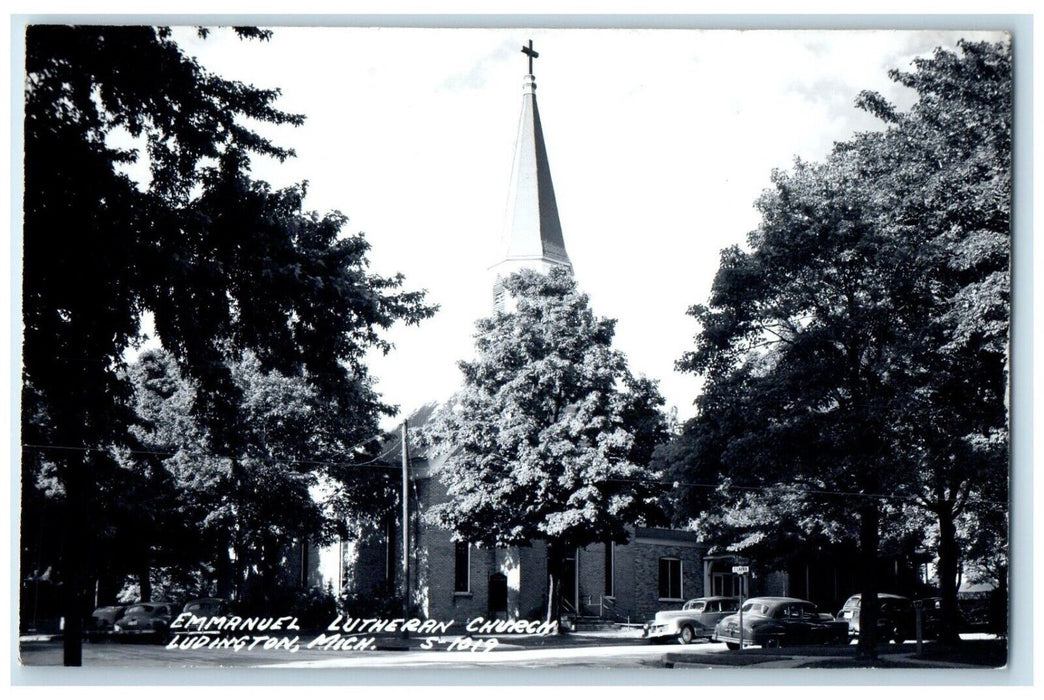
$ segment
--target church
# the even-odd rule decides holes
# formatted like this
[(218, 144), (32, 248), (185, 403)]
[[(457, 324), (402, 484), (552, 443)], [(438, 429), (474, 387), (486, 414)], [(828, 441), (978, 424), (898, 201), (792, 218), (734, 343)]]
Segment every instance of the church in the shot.
[[(302, 546), (298, 570), (302, 587), (321, 589), (343, 599), (350, 599), (371, 614), (402, 615), (404, 576), (408, 582), (410, 615), (442, 620), (543, 618), (547, 608), (548, 584), (547, 544), (537, 540), (524, 547), (484, 548), (453, 540), (451, 532), (428, 523), (423, 514), (447, 498), (446, 489), (434, 475), (453, 455), (428, 453), (413, 446), (404, 460), (399, 503), (384, 516), (381, 527), (364, 529), (357, 538), (324, 548)], [(714, 595), (790, 595), (811, 600), (831, 610), (858, 588), (856, 564), (837, 553), (820, 553), (788, 562), (781, 570), (771, 570), (732, 554), (714, 552), (691, 531), (634, 526), (626, 544), (598, 543), (567, 553), (562, 578), (562, 621), (567, 627), (597, 622), (642, 624), (660, 610), (680, 607), (686, 599)], [(545, 274), (558, 267), (573, 272), (559, 216), (537, 100), (532, 61), (538, 55), (529, 44), (521, 50), (529, 56), (529, 72), (523, 77), (522, 102), (504, 220), (495, 263), (490, 268), (491, 310), (510, 311), (512, 302), (500, 283), (508, 275), (527, 268)], [(908, 590), (918, 585), (909, 568), (892, 559), (880, 561), (882, 590)], [(438, 411), (448, 409), (453, 399), (424, 405), (406, 419), (411, 431), (419, 431)], [(397, 456), (401, 437), (390, 435), (381, 452)], [(751, 565), (745, 592), (733, 566)]]
[[(527, 547), (481, 548), (452, 540), (450, 532), (424, 522), (424, 511), (446, 498), (445, 488), (433, 474), (450, 455), (429, 455), (412, 447), (407, 470), (407, 537), (403, 538), (401, 502), (379, 530), (360, 533), (360, 539), (302, 552), (302, 583), (356, 599), (401, 599), (405, 548), (408, 571), (411, 614), (437, 619), (538, 619), (545, 615), (548, 591), (546, 543), (537, 540)], [(562, 582), (563, 620), (592, 619), (637, 623), (647, 621), (657, 610), (680, 606), (683, 601), (712, 590), (714, 577), (704, 560), (706, 549), (691, 532), (634, 526), (628, 544), (596, 544), (567, 554)], [(526, 268), (545, 274), (558, 267), (573, 271), (560, 221), (537, 99), (533, 61), (538, 55), (531, 43), (522, 49), (528, 56), (529, 71), (523, 78), (521, 108), (498, 258), (490, 268), (491, 311), (511, 309), (499, 280)], [(411, 431), (419, 430), (441, 406), (434, 402), (421, 408), (406, 419)], [(394, 453), (399, 437), (395, 435), (386, 446)]]

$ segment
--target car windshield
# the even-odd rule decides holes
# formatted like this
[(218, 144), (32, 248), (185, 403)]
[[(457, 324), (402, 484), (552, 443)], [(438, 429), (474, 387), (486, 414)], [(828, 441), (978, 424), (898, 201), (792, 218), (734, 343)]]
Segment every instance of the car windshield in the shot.
[(692, 611), (699, 612), (703, 610), (705, 606), (705, 601), (700, 601), (695, 600), (687, 602), (683, 607), (683, 610), (687, 610)]
[(151, 612), (152, 608), (151, 606), (139, 605), (130, 607), (126, 612), (128, 615), (149, 612)]
[(846, 602), (843, 607), (843, 609), (851, 610), (860, 608), (860, 597), (850, 597)]

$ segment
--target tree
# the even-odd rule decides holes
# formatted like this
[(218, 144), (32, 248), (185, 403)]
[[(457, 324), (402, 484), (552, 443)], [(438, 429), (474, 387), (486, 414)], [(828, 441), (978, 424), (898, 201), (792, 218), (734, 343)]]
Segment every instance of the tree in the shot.
[[(919, 297), (902, 271), (910, 264), (874, 224), (877, 212), (871, 192), (865, 185), (863, 152), (838, 152), (824, 165), (797, 164), (792, 174), (774, 173), (775, 189), (765, 193), (758, 202), (763, 224), (750, 236), (751, 253), (734, 248), (724, 253), (709, 305), (691, 310), (703, 326), (695, 352), (686, 355), (681, 368), (707, 374), (708, 393), (693, 429), (702, 434), (706, 424), (723, 475), (735, 489), (732, 502), (742, 505), (759, 488), (793, 487), (807, 495), (830, 490), (860, 494), (843, 503), (804, 496), (780, 501), (792, 509), (786, 520), (800, 520), (801, 510), (849, 511), (857, 514), (864, 605), (860, 629), (875, 631), (875, 569), (879, 549), (880, 495), (892, 492), (901, 481), (902, 463), (897, 460), (887, 409), (902, 381), (904, 343), (903, 320)], [(724, 434), (714, 432), (721, 426), (704, 408), (732, 402)], [(860, 636), (861, 650), (873, 653), (873, 633)]]
[[(903, 146), (894, 174), (897, 206), (891, 223), (898, 235), (928, 235), (923, 273), (934, 283), (930, 322), (923, 331), (920, 362), (925, 369), (915, 379), (916, 394), (905, 405), (906, 441), (917, 460), (912, 495), (937, 520), (939, 535), (939, 583), (943, 606), (943, 639), (957, 641), (957, 584), (961, 569), (958, 524), (969, 516), (982, 528), (975, 539), (986, 539), (1006, 561), (1008, 473), (1007, 359), (1010, 315), (1010, 230), (1012, 146), (1012, 70), (1010, 45), (962, 42), (958, 53), (937, 49), (931, 57), (916, 60), (912, 72), (891, 71), (891, 78), (918, 93), (918, 100), (908, 113), (900, 114), (879, 95), (864, 92), (860, 102), (889, 123), (888, 137)], [(1006, 588), (1006, 566), (1001, 565), (997, 586)]]
[(918, 503), (939, 518), (940, 585), (954, 637), (956, 547), (952, 527), (971, 494), (1007, 483), (1002, 466), (1007, 444), (1004, 379), (1007, 325), (1007, 258), (1010, 127), (1003, 97), (1011, 93), (1008, 47), (962, 44), (962, 56), (939, 49), (933, 58), (916, 61), (913, 74), (893, 73), (893, 77), (918, 91), (918, 104), (905, 116), (874, 94), (862, 94), (859, 103), (892, 124), (882, 132), (861, 134), (837, 146), (822, 164), (797, 163), (791, 173), (773, 173), (773, 186), (757, 202), (763, 221), (749, 239), (750, 253), (735, 247), (724, 252), (709, 304), (690, 310), (702, 326), (694, 349), (679, 362), (680, 369), (706, 375), (708, 386), (678, 451), (693, 459), (679, 471), (691, 481), (707, 473), (751, 490), (795, 487), (817, 497), (785, 501), (792, 510), (814, 503), (814, 510), (838, 519), (856, 513), (863, 564), (860, 653), (873, 654), (877, 607), (873, 567), (880, 545), (882, 514), (891, 502)]
[[(88, 528), (98, 493), (97, 475), (111, 459), (111, 446), (125, 444), (132, 419), (124, 353), (138, 342), (142, 315), (150, 312), (159, 339), (199, 389), (195, 411), (216, 454), (230, 457), (233, 480), (241, 480), (240, 437), (232, 420), (240, 393), (229, 368), (249, 348), (263, 369), (303, 378), (346, 419), (360, 443), (375, 432), (377, 418), (387, 408), (374, 393), (362, 358), (369, 348), (389, 349), (379, 332), (398, 320), (413, 324), (433, 313), (421, 293), (401, 291), (402, 276), (383, 278), (366, 271), (366, 239), (340, 233), (346, 218), (337, 212), (321, 216), (303, 211), (304, 186), (277, 191), (249, 176), (249, 158), (253, 153), (283, 159), (293, 154), (246, 127), (251, 121), (295, 125), (304, 119), (274, 107), (279, 91), (259, 89), (210, 74), (181, 51), (167, 28), (35, 26), (26, 33), (25, 155), (23, 304), (24, 342), (22, 435), (28, 460), (52, 463), (64, 490), (66, 531), (61, 569), (65, 584), (66, 664), (80, 664), (79, 634), (93, 533)], [(139, 186), (123, 172), (124, 165), (147, 162), (150, 182)], [(109, 145), (116, 132), (126, 132), (143, 144), (141, 152)], [(268, 33), (238, 28), (240, 36), (266, 39)]]
[[(204, 428), (192, 411), (197, 395), (193, 383), (181, 376), (168, 354), (151, 350), (130, 368), (134, 383), (138, 423), (132, 430), (144, 449), (126, 455), (128, 466), (140, 473), (161, 472), (173, 486), (162, 503), (168, 509), (163, 523), (185, 522), (192, 536), (175, 540), (176, 559), (188, 563), (200, 573), (204, 588), (194, 594), (212, 596), (211, 581), (221, 597), (234, 597), (251, 608), (271, 615), (273, 601), (278, 600), (292, 544), (328, 542), (334, 536), (345, 537), (348, 518), (368, 513), (394, 495), (394, 483), (388, 471), (353, 467), (351, 460), (362, 452), (350, 443), (354, 428), (301, 377), (287, 377), (275, 372), (262, 372), (258, 360), (248, 353), (231, 369), (242, 394), (234, 422), (241, 435), (241, 454), (233, 456), (240, 466), (240, 481), (232, 480), (232, 458), (212, 452)], [(146, 554), (155, 553), (161, 540), (151, 530), (145, 538)], [(134, 508), (148, 514), (153, 510), (134, 500)]]
[(548, 541), (548, 620), (558, 620), (562, 566), (567, 550), (597, 542), (627, 542), (627, 525), (656, 518), (657, 475), (647, 468), (653, 445), (667, 436), (661, 396), (653, 382), (631, 377), (622, 354), (612, 348), (614, 321), (596, 318), (569, 273), (557, 268), (546, 276), (529, 270), (507, 277), (504, 288), (518, 304), (512, 312), (499, 312), (477, 323), (477, 360), (459, 363), (464, 375), (464, 387), (458, 396), (460, 406), (443, 413), (431, 430), (434, 442), (450, 454), (438, 474), (448, 493), (448, 500), (432, 509), (431, 521), (452, 531), (458, 539), (484, 546), (525, 546), (538, 539)]

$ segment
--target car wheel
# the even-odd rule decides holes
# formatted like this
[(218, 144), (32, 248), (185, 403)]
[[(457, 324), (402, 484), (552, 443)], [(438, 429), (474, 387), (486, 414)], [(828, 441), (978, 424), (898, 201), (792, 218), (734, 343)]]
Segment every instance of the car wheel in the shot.
[(692, 643), (695, 637), (693, 628), (689, 625), (684, 625), (679, 634), (678, 639), (679, 643), (685, 645)]
[(731, 642), (726, 642), (726, 647), (730, 650), (735, 651), (740, 649), (740, 645), (739, 643)]
[(893, 629), (891, 637), (894, 641), (896, 645), (902, 645), (905, 640), (898, 628)]
[(779, 648), (783, 646), (781, 638), (777, 637), (771, 637), (766, 639), (763, 646), (766, 648)]

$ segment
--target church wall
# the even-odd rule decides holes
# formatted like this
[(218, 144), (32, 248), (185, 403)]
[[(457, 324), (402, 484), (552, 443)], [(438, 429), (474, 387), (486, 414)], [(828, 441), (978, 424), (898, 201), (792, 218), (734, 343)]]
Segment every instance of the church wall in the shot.
[(538, 541), (527, 547), (518, 548), (521, 566), (520, 575), (519, 616), (525, 619), (543, 619), (546, 613), (547, 595), (547, 551), (546, 542)]
[(428, 601), (428, 617), (446, 621), (453, 619), (460, 621), (473, 612), (486, 609), (486, 589), (479, 583), (485, 579), (484, 573), (490, 568), (488, 551), (479, 550), (473, 547), (471, 551), (469, 571), (470, 577), (470, 592), (455, 592), (455, 545), (448, 531), (430, 526), (427, 529), (427, 549), (429, 554), (427, 595)]
[(597, 615), (599, 611), (599, 603), (605, 587), (605, 546), (601, 544), (594, 544), (578, 550), (578, 576), (579, 602), (581, 608), (578, 612), (583, 615)]
[(387, 564), (387, 544), (383, 537), (353, 542), (347, 548), (346, 559), (350, 559), (346, 566), (346, 572), (350, 572), (345, 581), (345, 589), (354, 593), (362, 595), (385, 595), (388, 587)]
[(636, 600), (635, 596), (636, 584), (635, 579), (636, 569), (635, 565), (638, 554), (638, 549), (633, 543), (628, 544), (616, 544), (614, 553), (615, 599), (616, 617), (625, 622), (645, 622), (636, 616)]
[(676, 607), (680, 608), (682, 603), (674, 600), (663, 600), (659, 598), (659, 560), (663, 557), (679, 558), (682, 562), (682, 599), (704, 596), (701, 551), (691, 546), (668, 544), (655, 544), (638, 541), (632, 547), (635, 553), (634, 560), (635, 581), (634, 592), (635, 599), (634, 614), (638, 621), (651, 619), (657, 611)]
[(770, 596), (787, 596), (790, 594), (789, 589), (789, 577), (787, 573), (782, 571), (773, 571), (762, 577), (759, 585), (751, 583), (752, 593), (757, 589), (757, 595)]
[(470, 617), (486, 616), (488, 612), (488, 582), (490, 574), (497, 570), (496, 554), (490, 550), (471, 546), (469, 569), (469, 592), (455, 592), (455, 558), (456, 546), (449, 531), (426, 523), (424, 516), (428, 509), (446, 498), (445, 487), (434, 477), (420, 477), (413, 482), (417, 499), (418, 521), (412, 545), (416, 555), (416, 572), (413, 578), (414, 587), (412, 595), (419, 612), (429, 618), (444, 621), (455, 620), (462, 623)]
[[(418, 475), (411, 487), (411, 606), (415, 614), (428, 618), (463, 623), (472, 617), (490, 617), (490, 576), (502, 572), (507, 578), (507, 616), (516, 619), (543, 619), (547, 602), (547, 544), (540, 540), (527, 547), (484, 549), (471, 546), (469, 566), (469, 591), (455, 591), (455, 545), (449, 531), (426, 523), (424, 513), (446, 496), (444, 487), (431, 477)], [(656, 611), (677, 606), (677, 601), (659, 599), (659, 558), (676, 557), (682, 561), (682, 596), (686, 599), (704, 595), (702, 555), (704, 548), (687, 533), (639, 527), (628, 544), (614, 546), (614, 595), (607, 608), (599, 608), (606, 591), (606, 545), (597, 543), (577, 551), (577, 574), (582, 615), (603, 615), (629, 623), (647, 621)], [(364, 534), (361, 540), (344, 544), (345, 590), (361, 596), (388, 597), (387, 564), (388, 550), (387, 533), (378, 527)], [(775, 579), (763, 582), (774, 588), (786, 582)], [(399, 534), (395, 534), (395, 548), (399, 547)], [(395, 552), (397, 563), (402, 554)]]

